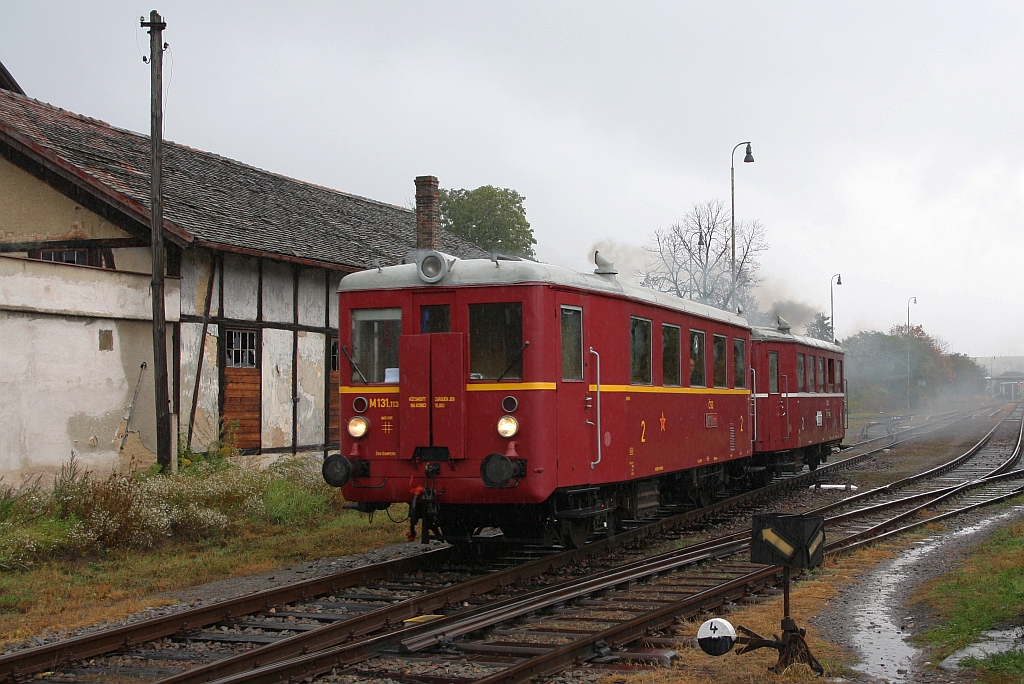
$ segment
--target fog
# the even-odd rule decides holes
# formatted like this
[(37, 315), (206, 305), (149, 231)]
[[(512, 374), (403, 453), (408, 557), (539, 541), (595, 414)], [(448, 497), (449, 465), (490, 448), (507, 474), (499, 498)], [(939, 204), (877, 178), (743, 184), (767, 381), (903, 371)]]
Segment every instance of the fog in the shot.
[[(729, 150), (750, 139), (756, 163), (736, 167), (736, 218), (764, 222), (770, 247), (761, 263), (767, 286), (785, 284), (786, 292), (758, 294), (764, 309), (774, 305), (798, 329), (803, 311), (829, 311), (829, 277), (840, 271), (844, 285), (834, 289), (838, 337), (906, 321), (908, 296), (918, 296), (911, 320), (971, 355), (1024, 354), (1024, 291), (1006, 277), (1018, 274), (1024, 247), (1024, 165), (1018, 152), (1024, 96), (1023, 5), (1009, 2), (561, 3), (206, 3), (171, 0), (154, 5), (168, 20), (166, 135), (172, 140), (301, 179), (399, 205), (411, 200), (415, 175), (436, 174), (443, 187), (510, 186), (524, 195), (540, 259), (586, 270), (595, 244), (605, 244), (628, 269), (651, 231), (676, 222), (694, 202), (729, 198)], [(0, 58), (30, 96), (131, 130), (148, 132), (149, 73), (139, 57), (148, 39), (137, 20), (154, 6), (125, 0), (75, 2), (0, 0)]]

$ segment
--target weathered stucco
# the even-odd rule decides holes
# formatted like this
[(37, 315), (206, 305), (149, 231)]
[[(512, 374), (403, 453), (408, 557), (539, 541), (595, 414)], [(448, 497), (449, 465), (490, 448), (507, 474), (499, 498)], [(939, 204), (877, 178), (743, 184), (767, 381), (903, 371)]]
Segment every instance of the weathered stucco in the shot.
[(60, 239), (113, 238), (131, 237), (126, 232), (97, 215), (83, 208), (45, 183), (19, 168), (0, 156), (0, 242), (25, 242)]
[(227, 253), (224, 258), (224, 308), (226, 317), (235, 319), (251, 321), (256, 320), (258, 308), (259, 265), (258, 260)]
[[(186, 315), (203, 315), (206, 302), (207, 289), (211, 284), (210, 279), (212, 255), (209, 251), (195, 248), (190, 248), (182, 251), (181, 271), (181, 314)], [(210, 301), (210, 316), (217, 316), (219, 303), (218, 291), (220, 274), (214, 274), (212, 285), (213, 291)]]
[(325, 335), (317, 333), (298, 331), (297, 381), (298, 406), (297, 411), (297, 436), (299, 445), (310, 445), (319, 444), (324, 441), (325, 417), (324, 401), (326, 376), (325, 369)]
[(325, 304), (325, 271), (321, 269), (301, 269), (299, 280), (299, 324), (323, 327), (327, 324)]
[(342, 274), (336, 272), (332, 272), (329, 290), (328, 312), (329, 314), (329, 327), (338, 330), (338, 287), (342, 278)]
[[(203, 368), (199, 390), (199, 397), (194, 418), (191, 448), (196, 451), (206, 451), (209, 445), (220, 438), (219, 399), (218, 383), (219, 379), (218, 332), (220, 326), (210, 325), (207, 329), (203, 362)], [(181, 439), (186, 439), (193, 400), (200, 339), (203, 326), (199, 323), (182, 323), (180, 335), (181, 343), (180, 377), (181, 389)]]
[(286, 263), (263, 260), (263, 320), (268, 322), (289, 323), (293, 322), (294, 275), (290, 264)]
[[(56, 472), (74, 451), (87, 467), (103, 472), (117, 466), (122, 424), (138, 383), (141, 362), (147, 362), (137, 401), (127, 429), (135, 433), (149, 451), (155, 443), (151, 326), (148, 322), (51, 315), (0, 309), (0, 328), (4, 342), (0, 363), (0, 473), (10, 478), (42, 472)], [(100, 330), (110, 331), (112, 350), (100, 349)]]
[[(134, 320), (152, 320), (151, 277), (143, 275), (0, 255), (0, 310), (63, 314)], [(165, 278), (165, 316), (167, 321), (172, 322), (179, 320), (180, 305), (179, 301), (180, 281), (176, 278)]]
[(262, 335), (263, 340), (262, 357), (262, 415), (261, 438), (263, 448), (276, 448), (292, 446), (292, 398), (291, 389), (293, 332), (288, 330), (264, 329)]

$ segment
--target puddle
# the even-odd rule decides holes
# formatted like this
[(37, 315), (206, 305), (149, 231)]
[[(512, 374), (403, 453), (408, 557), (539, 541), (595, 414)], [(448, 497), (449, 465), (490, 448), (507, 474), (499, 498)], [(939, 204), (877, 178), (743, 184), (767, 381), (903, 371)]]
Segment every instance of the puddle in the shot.
[(958, 670), (962, 660), (972, 657), (982, 659), (991, 654), (1006, 652), (1021, 646), (1020, 636), (1022, 631), (1018, 628), (1005, 630), (993, 630), (983, 633), (982, 640), (950, 655), (938, 665), (944, 670), (954, 672)]
[(893, 683), (908, 682), (914, 660), (922, 651), (905, 641), (902, 625), (893, 620), (901, 602), (898, 591), (908, 578), (906, 570), (942, 548), (946, 542), (974, 534), (1011, 517), (1019, 516), (1019, 506), (979, 523), (955, 532), (922, 540), (894, 561), (864, 579), (862, 587), (875, 587), (874, 593), (863, 597), (863, 604), (854, 610), (852, 617), (853, 630), (851, 640), (859, 652), (862, 661), (853, 668), (870, 676)]

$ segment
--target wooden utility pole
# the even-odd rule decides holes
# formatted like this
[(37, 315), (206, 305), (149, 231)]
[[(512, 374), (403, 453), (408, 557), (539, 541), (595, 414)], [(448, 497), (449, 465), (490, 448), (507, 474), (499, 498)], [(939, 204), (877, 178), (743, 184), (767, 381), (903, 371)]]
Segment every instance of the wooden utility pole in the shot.
[(141, 26), (149, 29), (150, 38), (151, 94), (151, 219), (153, 346), (157, 449), (157, 461), (163, 471), (168, 471), (171, 465), (171, 427), (167, 373), (164, 283), (165, 259), (163, 237), (162, 174), (162, 55), (165, 47), (162, 38), (162, 32), (166, 25), (157, 11), (152, 9), (148, 23), (143, 16), (140, 20)]

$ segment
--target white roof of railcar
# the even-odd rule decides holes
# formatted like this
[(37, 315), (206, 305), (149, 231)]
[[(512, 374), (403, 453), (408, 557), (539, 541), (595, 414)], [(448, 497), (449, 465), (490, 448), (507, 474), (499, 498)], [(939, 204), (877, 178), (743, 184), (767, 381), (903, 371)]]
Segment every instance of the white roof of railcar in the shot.
[(418, 276), (416, 263), (411, 263), (361, 271), (347, 275), (340, 282), (338, 292), (363, 290), (450, 287), (541, 283), (628, 297), (632, 299), (747, 328), (751, 327), (744, 318), (706, 305), (675, 297), (671, 295), (618, 282), (612, 277), (590, 273), (584, 273), (563, 267), (530, 261), (472, 259), (466, 260), (456, 259), (444, 279), (434, 284), (426, 284)]
[(845, 351), (842, 346), (818, 339), (807, 336), (794, 334), (790, 332), (777, 329), (777, 328), (754, 326), (751, 331), (751, 339), (793, 342), (841, 354)]

